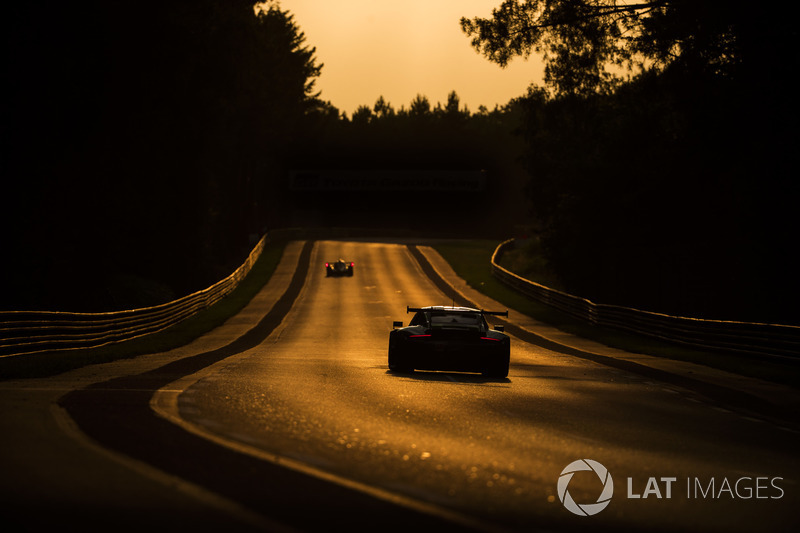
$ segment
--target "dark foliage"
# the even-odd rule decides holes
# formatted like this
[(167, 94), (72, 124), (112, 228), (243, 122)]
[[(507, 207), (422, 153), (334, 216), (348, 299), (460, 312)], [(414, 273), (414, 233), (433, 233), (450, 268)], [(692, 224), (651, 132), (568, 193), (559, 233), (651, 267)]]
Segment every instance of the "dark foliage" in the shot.
[[(150, 304), (202, 288), (230, 272), (251, 246), (247, 236), (289, 224), (350, 225), (454, 232), (470, 236), (507, 234), (518, 223), (523, 184), (550, 263), (569, 290), (595, 300), (682, 315), (761, 321), (800, 322), (796, 308), (798, 260), (792, 246), (798, 224), (796, 162), (797, 104), (789, 78), (798, 63), (791, 51), (797, 32), (787, 18), (774, 17), (770, 6), (736, 1), (645, 0), (631, 4), (612, 0), (505, 1), (490, 20), (461, 21), (474, 46), (499, 64), (535, 51), (545, 53), (549, 92), (536, 88), (502, 108), (469, 113), (453, 91), (444, 104), (433, 105), (423, 94), (398, 110), (382, 97), (347, 117), (315, 95), (314, 82), (321, 70), (291, 14), (269, 4), (258, 18), (250, 1), (195, 0), (124, 4), (89, 0), (43, 7), (23, 2), (9, 6), (3, 19), (4, 61), (2, 241), (4, 266), (2, 308), (93, 310)], [(287, 172), (307, 168), (362, 170), (486, 170), (489, 186), (479, 194), (296, 194), (289, 190)], [(518, 166), (523, 151), (527, 175)]]
[(516, 100), (490, 111), (483, 107), (473, 114), (461, 103), (457, 92), (451, 91), (446, 102), (433, 104), (425, 95), (416, 95), (407, 107), (396, 108), (381, 95), (373, 106), (361, 105), (350, 118), (329, 114), (290, 158), (294, 169), (363, 172), (366, 177), (385, 171), (398, 171), (412, 179), (421, 172), (485, 172), (487, 186), (481, 191), (447, 191), (411, 190), (399, 192), (337, 191), (315, 194), (289, 195), (295, 208), (307, 211), (311, 217), (300, 221), (303, 225), (314, 224), (397, 229), (408, 229), (433, 235), (490, 236), (496, 237), (507, 235), (515, 225), (524, 222), (525, 209), (521, 201), (525, 178), (520, 159), (522, 146), (515, 132), (520, 123), (522, 108)]
[(461, 19), (461, 26), (475, 48), (490, 60), (504, 66), (517, 56), (526, 57), (534, 52), (541, 53), (545, 61), (545, 83), (558, 94), (590, 94), (609, 91), (624, 81), (626, 68), (638, 73), (643, 70), (662, 71), (667, 68), (694, 74), (719, 76), (742, 82), (746, 78), (764, 81), (796, 62), (789, 56), (797, 37), (797, 30), (792, 17), (782, 17), (774, 5), (743, 0), (643, 0), (632, 2), (617, 0), (503, 0), (489, 18)]
[(129, 297), (115, 303), (110, 277), (125, 274), (129, 279), (154, 280), (146, 285), (170, 287), (161, 296), (167, 298), (200, 289), (230, 272), (250, 246), (246, 236), (263, 228), (268, 204), (277, 203), (265, 181), (284, 179), (273, 162), (301, 128), (314, 103), (313, 82), (320, 69), (292, 17), (274, 6), (256, 16), (252, 1), (209, 0), (123, 3), (86, 0), (48, 5), (19, 1), (5, 11), (3, 19), (5, 97), (3, 107), (4, 148), (2, 173), (6, 192), (3, 196), (3, 308), (99, 309), (131, 304)]
[(529, 149), (527, 164), (531, 177), (528, 192), (550, 261), (569, 291), (594, 300), (679, 315), (732, 320), (800, 323), (796, 300), (800, 293), (797, 279), (800, 263), (792, 250), (793, 234), (800, 225), (796, 207), (800, 191), (795, 175), (797, 103), (789, 90), (766, 78), (720, 76), (716, 71), (689, 69), (679, 63), (660, 71), (650, 71), (606, 94), (581, 95), (567, 94), (551, 99), (542, 91), (531, 91), (526, 100), (525, 131)]
[(527, 167), (531, 176), (528, 193), (550, 262), (570, 291), (599, 301), (676, 314), (711, 318), (800, 323), (797, 307), (799, 262), (790, 245), (797, 223), (798, 182), (795, 177), (797, 104), (789, 77), (798, 67), (793, 48), (798, 33), (791, 17), (781, 17), (772, 5), (734, 0), (643, 0), (637, 3), (614, 0), (504, 0), (489, 19), (462, 19), (462, 28), (472, 39), (473, 47), (503, 66), (514, 57), (542, 52), (546, 65), (546, 82), (554, 97), (542, 89), (532, 90), (526, 99), (525, 134), (528, 146)]

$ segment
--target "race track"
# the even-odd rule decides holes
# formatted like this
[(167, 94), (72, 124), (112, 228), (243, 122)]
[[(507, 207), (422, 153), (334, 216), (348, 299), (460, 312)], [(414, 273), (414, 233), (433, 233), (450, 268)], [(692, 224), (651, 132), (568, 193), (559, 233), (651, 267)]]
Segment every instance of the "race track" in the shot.
[[(57, 415), (59, 429), (69, 425), (72, 441), (56, 441), (60, 450), (70, 451), (69, 461), (49, 449), (49, 462), (32, 457), (15, 465), (4, 455), (10, 476), (2, 486), (19, 531), (61, 521), (77, 527), (115, 522), (117, 530), (163, 529), (248, 531), (401, 530), (555, 531), (600, 530), (629, 531), (790, 531), (799, 523), (794, 514), (800, 502), (797, 431), (789, 425), (754, 415), (632, 366), (599, 363), (617, 356), (611, 349), (594, 360), (537, 344), (535, 334), (512, 336), (509, 378), (492, 380), (478, 374), (434, 372), (392, 373), (387, 368), (388, 335), (394, 320), (409, 321), (405, 306), (448, 305), (454, 301), (430, 279), (409, 247), (402, 242), (329, 240), (294, 245), (292, 262), (284, 263), (254, 304), (226, 326), (185, 348), (179, 355), (138, 358), (107, 370), (103, 365), (54, 380), (4, 384), (0, 391), (18, 410), (30, 409), (34, 398), (57, 398), (58, 408), (46, 407), (35, 416)], [(30, 480), (23, 474), (57, 464), (59, 487), (86, 471), (85, 498), (77, 493), (63, 496), (70, 504), (64, 520), (27, 519), (30, 510), (58, 499), (46, 472)], [(354, 277), (326, 278), (324, 263), (341, 258), (355, 263)], [(114, 480), (102, 476), (105, 454), (115, 459)], [(72, 450), (76, 439), (93, 454), (90, 461)], [(5, 415), (2, 427), (15, 432), (24, 424)], [(127, 498), (120, 504), (107, 489), (101, 497), (91, 495), (112, 486)], [(142, 476), (159, 481), (139, 486)], [(38, 488), (48, 497), (32, 501)], [(593, 507), (603, 493), (612, 498)], [(116, 471), (123, 463), (129, 474)]]

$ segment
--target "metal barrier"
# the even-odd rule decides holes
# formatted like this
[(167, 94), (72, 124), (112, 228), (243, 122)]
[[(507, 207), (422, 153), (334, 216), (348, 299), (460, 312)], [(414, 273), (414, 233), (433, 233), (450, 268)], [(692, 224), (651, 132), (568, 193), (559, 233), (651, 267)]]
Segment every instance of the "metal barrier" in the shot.
[(698, 319), (673, 316), (613, 305), (601, 304), (541, 285), (513, 273), (499, 265), (499, 261), (506, 249), (514, 244), (514, 238), (498, 244), (491, 259), (492, 274), (499, 280), (527, 296), (577, 318), (593, 324), (631, 331), (640, 334), (703, 349), (725, 350), (761, 356), (787, 357), (800, 358), (800, 326)]
[(0, 311), (0, 358), (46, 351), (56, 351), (80, 348), (93, 348), (131, 339), (163, 330), (180, 322), (211, 306), (232, 292), (246, 276), (260, 256), (268, 238), (266, 234), (260, 239), (244, 262), (230, 275), (212, 286), (168, 303), (146, 308), (104, 313), (87, 313), (32, 311)]

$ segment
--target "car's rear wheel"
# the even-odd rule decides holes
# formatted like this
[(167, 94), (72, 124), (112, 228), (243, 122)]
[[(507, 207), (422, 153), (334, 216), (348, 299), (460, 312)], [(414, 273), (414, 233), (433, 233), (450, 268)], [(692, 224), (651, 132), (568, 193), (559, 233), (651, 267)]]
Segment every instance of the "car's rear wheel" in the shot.
[(390, 345), (389, 349), (388, 358), (388, 366), (391, 372), (406, 373), (413, 372), (413, 368), (409, 366), (404, 357), (398, 354), (398, 350)]
[(498, 360), (491, 362), (484, 370), (482, 373), (485, 376), (495, 378), (506, 378), (509, 372), (510, 358), (508, 355)]

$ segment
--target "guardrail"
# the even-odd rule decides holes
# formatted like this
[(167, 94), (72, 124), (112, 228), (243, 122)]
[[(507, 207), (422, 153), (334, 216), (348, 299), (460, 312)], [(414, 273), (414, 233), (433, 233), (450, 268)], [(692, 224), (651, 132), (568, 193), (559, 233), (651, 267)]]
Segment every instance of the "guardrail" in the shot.
[(163, 330), (180, 322), (211, 306), (232, 292), (246, 276), (262, 253), (268, 236), (264, 235), (256, 244), (245, 261), (230, 275), (212, 286), (168, 303), (146, 308), (102, 313), (85, 313), (38, 311), (0, 311), (0, 358), (47, 351), (57, 351), (82, 348), (94, 348), (131, 339)]
[(499, 265), (499, 261), (506, 249), (514, 244), (514, 238), (498, 244), (491, 259), (492, 274), (498, 279), (523, 294), (577, 318), (593, 324), (626, 330), (667, 341), (704, 349), (725, 350), (760, 356), (800, 358), (800, 330), (799, 326), (698, 319), (673, 316), (613, 305), (595, 303), (589, 300), (552, 289), (519, 276)]

